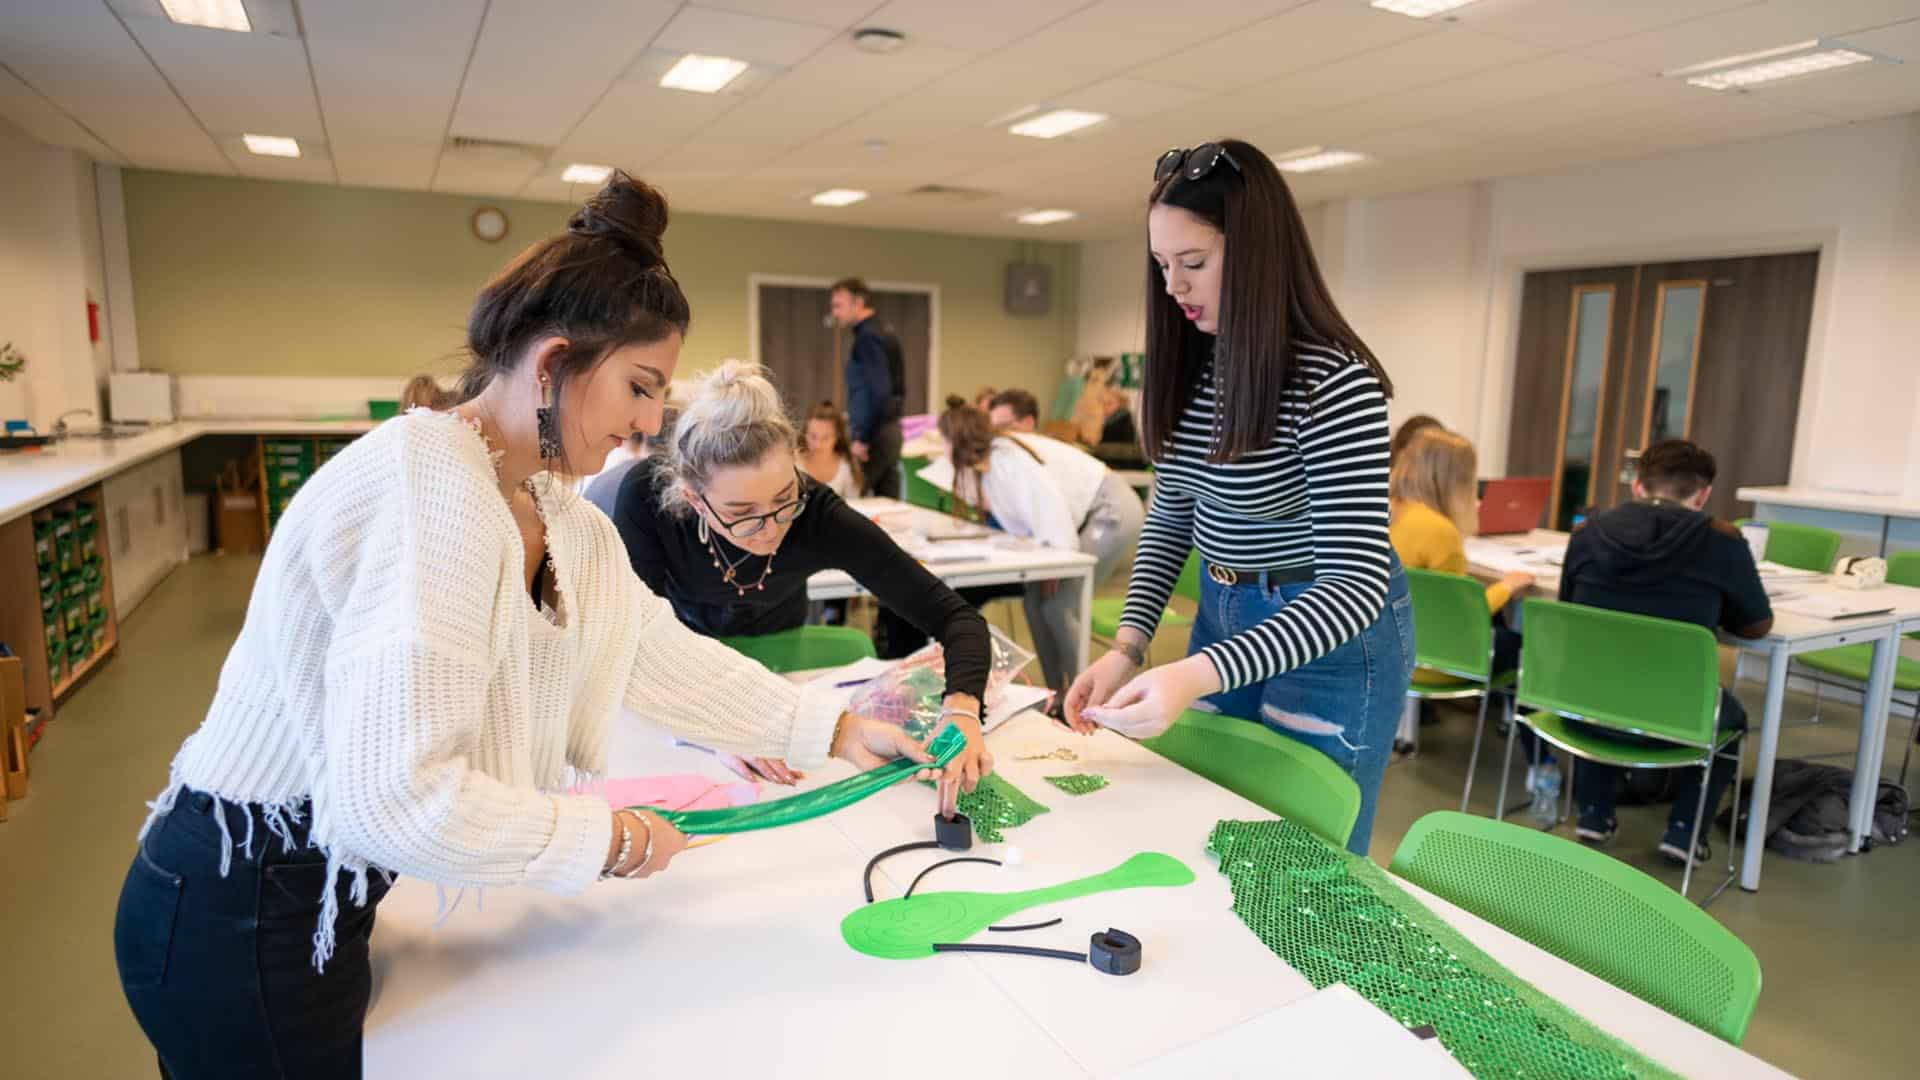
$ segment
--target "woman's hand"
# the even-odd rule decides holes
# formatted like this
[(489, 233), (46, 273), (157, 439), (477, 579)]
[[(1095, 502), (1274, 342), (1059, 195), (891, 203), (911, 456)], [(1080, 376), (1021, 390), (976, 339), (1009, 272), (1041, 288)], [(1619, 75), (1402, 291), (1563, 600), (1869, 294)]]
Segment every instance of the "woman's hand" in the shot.
[(1504, 575), (1500, 582), (1508, 589), (1510, 594), (1517, 596), (1525, 590), (1530, 588), (1536, 583), (1536, 576), (1525, 571), (1513, 571)]
[(1068, 689), (1063, 705), (1064, 718), (1070, 727), (1079, 734), (1090, 735), (1097, 729), (1097, 723), (1083, 716), (1083, 711), (1090, 707), (1104, 706), (1138, 669), (1122, 651), (1115, 649), (1109, 651), (1077, 677)]
[[(623, 809), (614, 812), (612, 843), (604, 866), (617, 876), (630, 879), (644, 878), (667, 868), (673, 858), (686, 848), (688, 840), (684, 834), (651, 811), (634, 809)], [(626, 861), (616, 865), (612, 865), (618, 856), (623, 824), (632, 836), (632, 848)], [(647, 841), (651, 835), (651, 853)]]
[(1194, 655), (1177, 663), (1154, 669), (1135, 677), (1111, 696), (1104, 706), (1089, 706), (1081, 712), (1081, 717), (1134, 739), (1150, 738), (1161, 734), (1201, 697), (1221, 690), (1219, 678), (1210, 660), (1203, 655)]
[(939, 812), (950, 819), (957, 810), (957, 797), (963, 791), (970, 793), (975, 790), (979, 781), (993, 772), (994, 762), (984, 742), (979, 702), (970, 695), (954, 694), (945, 700), (942, 708), (956, 712), (948, 718), (966, 735), (966, 747), (945, 768), (945, 777), (939, 784)]
[(736, 775), (747, 781), (765, 781), (789, 787), (805, 778), (805, 774), (791, 768), (781, 759), (755, 757), (751, 758), (725, 753), (716, 753), (721, 764)]
[[(877, 767), (892, 759), (904, 757), (917, 762), (930, 763), (932, 759), (925, 746), (911, 737), (901, 727), (882, 721), (866, 719), (851, 713), (844, 713), (837, 726), (830, 752), (835, 757), (848, 761), (863, 770)], [(917, 771), (915, 780), (938, 780), (943, 776), (940, 768), (927, 768)]]

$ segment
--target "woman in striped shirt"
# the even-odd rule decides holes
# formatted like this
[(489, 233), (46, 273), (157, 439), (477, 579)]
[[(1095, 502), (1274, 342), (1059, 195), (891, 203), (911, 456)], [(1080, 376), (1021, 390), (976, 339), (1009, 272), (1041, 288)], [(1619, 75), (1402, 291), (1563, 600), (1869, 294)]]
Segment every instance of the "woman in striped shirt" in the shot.
[[(1157, 467), (1156, 487), (1130, 581), (1118, 646), (1076, 679), (1065, 702), (1066, 717), (1083, 733), (1100, 724), (1135, 738), (1158, 735), (1201, 699), (1224, 714), (1254, 720), (1325, 753), (1358, 781), (1363, 800), (1348, 848), (1366, 853), (1378, 793), (1413, 664), (1411, 609), (1403, 575), (1388, 540), (1388, 375), (1334, 306), (1290, 191), (1267, 156), (1247, 143), (1231, 140), (1163, 154), (1150, 198), (1146, 385), (1142, 411), (1144, 448)], [(1191, 546), (1205, 562), (1200, 610), (1186, 660), (1141, 673), (1145, 651)]]

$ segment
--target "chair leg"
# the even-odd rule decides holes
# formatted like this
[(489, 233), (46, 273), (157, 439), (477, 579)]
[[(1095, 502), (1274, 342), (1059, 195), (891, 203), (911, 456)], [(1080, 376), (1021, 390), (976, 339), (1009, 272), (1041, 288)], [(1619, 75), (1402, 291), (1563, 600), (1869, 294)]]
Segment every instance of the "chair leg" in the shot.
[(1920, 691), (1916, 691), (1913, 707), (1909, 733), (1903, 753), (1902, 767), (1899, 779), (1900, 786), (1904, 789), (1906, 785), (1906, 778), (1912, 750), (1916, 740), (1920, 740)]
[(1693, 855), (1698, 846), (1706, 804), (1707, 791), (1710, 786), (1710, 775), (1715, 755), (1709, 754), (1703, 767), (1702, 787), (1698, 798), (1694, 825), (1689, 838), (1689, 844), (1685, 854), (1682, 886), (1681, 891), (1683, 899), (1687, 896), (1693, 867)]
[(1814, 683), (1815, 688), (1813, 710), (1809, 724), (1819, 724), (1822, 719), (1821, 712), (1823, 679), (1815, 678)]
[(1485, 725), (1490, 693), (1483, 693), (1477, 715), (1474, 737), (1467, 770), (1460, 810), (1463, 814), (1467, 812)]
[(1419, 745), (1419, 730), (1422, 699), (1409, 693), (1403, 700), (1403, 710), (1394, 741), (1393, 748), (1395, 752), (1410, 756), (1417, 753)]
[(1504, 820), (1505, 798), (1508, 788), (1513, 747), (1515, 742), (1515, 731), (1511, 715), (1509, 715), (1510, 722), (1507, 736), (1504, 743), (1501, 782), (1497, 797), (1495, 817), (1495, 821)]
[(1742, 753), (1743, 740), (1735, 740), (1730, 746), (1735, 767), (1735, 774), (1732, 793), (1728, 847), (1729, 861), (1729, 874), (1701, 902), (1700, 906), (1704, 909), (1717, 899), (1737, 878), (1738, 855), (1743, 831), (1739, 827), (1739, 812), (1744, 763)]

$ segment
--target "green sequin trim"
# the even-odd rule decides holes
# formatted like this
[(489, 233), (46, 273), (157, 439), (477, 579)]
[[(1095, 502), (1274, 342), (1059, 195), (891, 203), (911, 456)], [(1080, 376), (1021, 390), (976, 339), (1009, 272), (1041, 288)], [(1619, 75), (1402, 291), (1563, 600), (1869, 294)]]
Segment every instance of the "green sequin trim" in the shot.
[(1035, 801), (997, 774), (991, 774), (980, 781), (974, 792), (959, 794), (957, 809), (971, 819), (975, 834), (982, 841), (996, 843), (1004, 839), (1003, 830), (1023, 825), (1039, 815), (1049, 812), (1049, 808)]
[(1082, 773), (1057, 776), (1048, 776), (1043, 778), (1049, 783), (1068, 794), (1078, 796), (1098, 791), (1108, 786), (1108, 779), (1100, 774)]
[(1271, 951), (1307, 978), (1316, 989), (1341, 981), (1405, 1026), (1431, 1025), (1454, 1059), (1478, 1078), (1678, 1078), (1508, 971), (1398, 887), (1374, 863), (1328, 845), (1299, 824), (1279, 821), (1220, 821), (1208, 840), (1231, 884), (1235, 913)]

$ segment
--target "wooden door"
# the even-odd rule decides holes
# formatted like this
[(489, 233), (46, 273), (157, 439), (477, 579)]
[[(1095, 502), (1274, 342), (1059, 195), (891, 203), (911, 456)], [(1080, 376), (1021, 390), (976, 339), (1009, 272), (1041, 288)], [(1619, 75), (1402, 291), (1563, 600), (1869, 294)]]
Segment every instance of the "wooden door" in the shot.
[(840, 364), (836, 332), (829, 317), (829, 293), (825, 287), (761, 285), (759, 289), (759, 334), (760, 360), (781, 392), (790, 412), (799, 417), (821, 400), (845, 401), (839, 384)]

